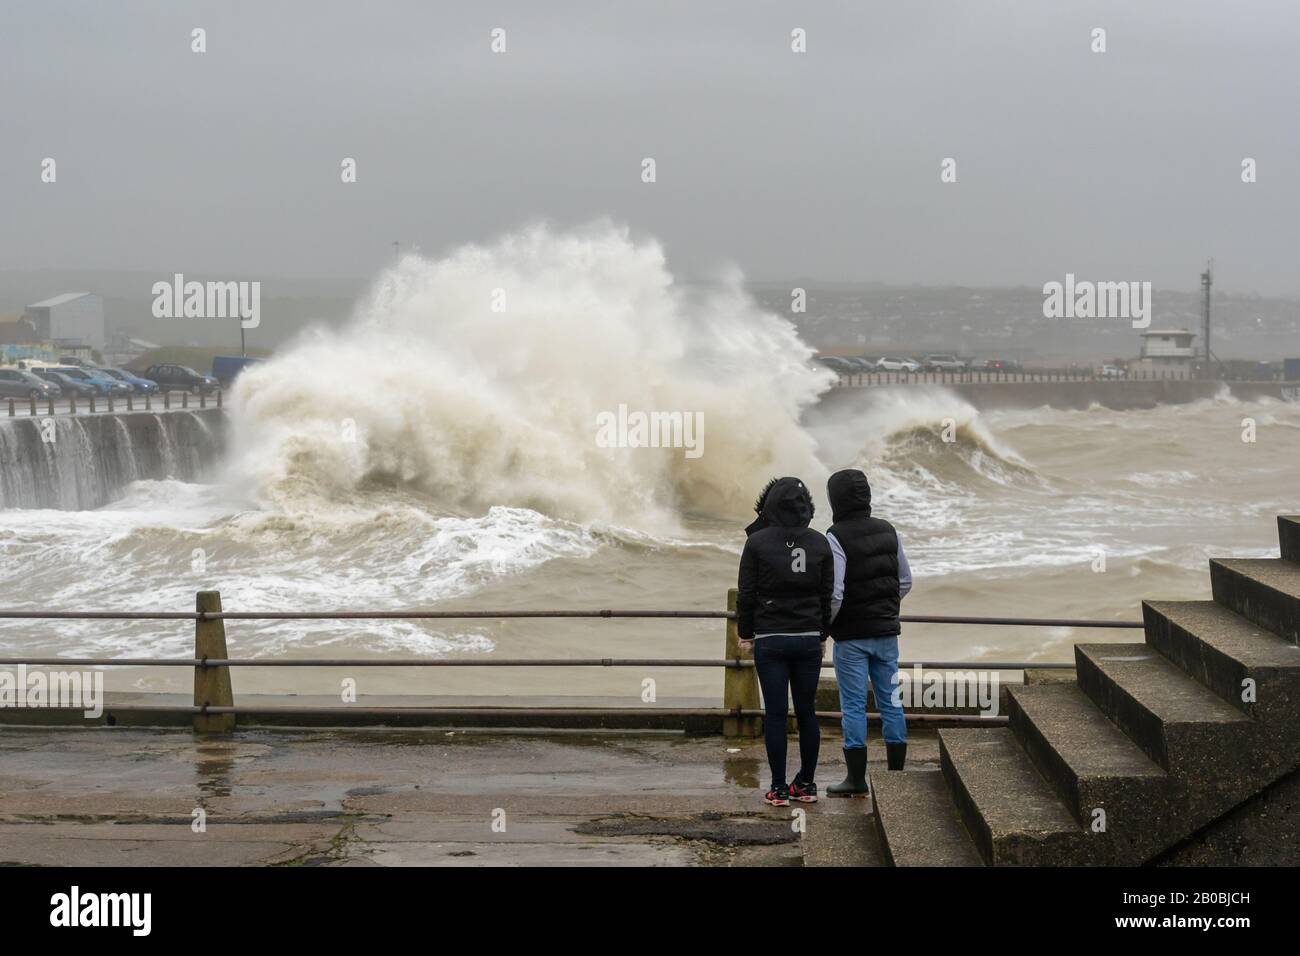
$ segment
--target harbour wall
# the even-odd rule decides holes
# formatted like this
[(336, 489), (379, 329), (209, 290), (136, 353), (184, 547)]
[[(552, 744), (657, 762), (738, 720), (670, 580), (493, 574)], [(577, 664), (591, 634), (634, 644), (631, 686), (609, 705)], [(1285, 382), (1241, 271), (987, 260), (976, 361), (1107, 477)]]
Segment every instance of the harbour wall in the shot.
[(99, 507), (121, 496), (132, 481), (173, 478), (184, 481), (198, 480), (219, 458), (225, 439), (225, 412), (217, 408), (202, 409), (0, 418), (0, 508), (89, 509)]
[[(1047, 381), (992, 381), (931, 383), (928, 387), (949, 390), (981, 409), (1052, 407), (1062, 409), (1086, 409), (1095, 405), (1116, 410), (1145, 409), (1164, 404), (1185, 404), (1214, 397), (1222, 392), (1243, 401), (1255, 401), (1266, 398), (1282, 401), (1300, 401), (1300, 382), (1226, 382), (1210, 380), (1089, 380)], [(928, 386), (904, 382), (885, 385), (843, 385), (822, 396), (821, 407), (831, 409), (856, 401), (864, 393), (877, 389), (900, 390)]]

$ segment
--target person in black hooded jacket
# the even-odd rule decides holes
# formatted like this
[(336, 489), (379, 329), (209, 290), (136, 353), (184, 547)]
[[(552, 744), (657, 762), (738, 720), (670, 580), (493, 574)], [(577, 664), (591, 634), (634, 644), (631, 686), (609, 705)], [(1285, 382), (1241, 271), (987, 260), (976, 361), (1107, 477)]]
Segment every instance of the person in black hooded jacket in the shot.
[[(752, 649), (765, 707), (765, 742), (773, 781), (764, 801), (775, 806), (788, 806), (791, 799), (815, 803), (818, 794), (814, 779), (821, 736), (815, 714), (815, 696), (831, 620), (835, 562), (825, 536), (808, 527), (815, 511), (811, 496), (802, 480), (787, 477), (768, 484), (758, 502), (759, 520), (750, 525), (739, 568), (736, 626), (743, 649)], [(792, 696), (798, 725), (801, 767), (790, 785), (786, 780), (788, 698)]]

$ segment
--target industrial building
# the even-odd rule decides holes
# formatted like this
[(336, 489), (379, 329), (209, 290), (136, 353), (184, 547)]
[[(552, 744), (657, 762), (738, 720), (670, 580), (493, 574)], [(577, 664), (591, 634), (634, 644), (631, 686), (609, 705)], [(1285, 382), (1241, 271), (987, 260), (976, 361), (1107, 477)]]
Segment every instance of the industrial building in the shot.
[(102, 349), (106, 341), (106, 329), (103, 299), (97, 294), (80, 292), (63, 294), (29, 305), (24, 312), (24, 318), (35, 331), (37, 339), (67, 346), (85, 346), (95, 349)]
[(1142, 333), (1142, 343), (1139, 358), (1128, 366), (1130, 373), (1135, 371), (1162, 378), (1190, 379), (1194, 377), (1194, 363), (1197, 357), (1193, 342), (1196, 337), (1195, 333), (1184, 329), (1168, 330), (1150, 330)]

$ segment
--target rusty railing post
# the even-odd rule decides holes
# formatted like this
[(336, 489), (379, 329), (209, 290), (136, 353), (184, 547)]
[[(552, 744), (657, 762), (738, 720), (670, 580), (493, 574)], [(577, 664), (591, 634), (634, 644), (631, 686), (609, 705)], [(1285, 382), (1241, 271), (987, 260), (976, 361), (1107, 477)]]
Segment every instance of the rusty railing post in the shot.
[[(727, 667), (724, 672), (724, 691), (723, 706), (726, 711), (761, 709), (757, 672), (752, 668)], [(749, 716), (725, 716), (723, 722), (723, 734), (730, 737), (757, 737), (761, 731), (761, 718)], [(731, 661), (752, 659), (752, 653), (741, 651), (736, 620), (728, 617), (726, 623), (724, 659)], [(737, 604), (737, 589), (733, 588), (728, 591), (727, 609), (734, 614)]]
[[(194, 707), (213, 706), (234, 707), (234, 702), (229, 667), (214, 667), (197, 664), (194, 671)], [(224, 660), (228, 658), (223, 620), (198, 617), (195, 623), (195, 659), (200, 661), (211, 660)], [(195, 714), (193, 718), (193, 730), (199, 733), (228, 733), (235, 729), (235, 714)], [(222, 608), (219, 591), (201, 591), (196, 594), (196, 611), (201, 612), (220, 612)]]

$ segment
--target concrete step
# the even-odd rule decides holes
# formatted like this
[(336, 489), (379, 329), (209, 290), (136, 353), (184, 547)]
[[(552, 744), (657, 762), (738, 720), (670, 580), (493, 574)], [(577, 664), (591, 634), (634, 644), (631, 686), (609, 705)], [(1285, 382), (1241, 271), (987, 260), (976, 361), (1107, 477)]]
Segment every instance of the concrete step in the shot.
[(1300, 563), (1279, 559), (1211, 559), (1210, 564), (1212, 594), (1216, 602), (1294, 644), (1300, 643)]
[(1041, 775), (1009, 729), (1000, 727), (940, 731), (941, 765), (963, 821), (984, 861), (992, 865), (1057, 865), (1067, 860), (1076, 865), (1104, 861), (1105, 840), (1095, 841), (1089, 846), (1089, 834), (1080, 826), (1047, 780)]
[[(1142, 603), (1148, 644), (1204, 686), (1241, 711), (1266, 723), (1292, 722), (1300, 718), (1300, 648), (1217, 603), (1209, 601), (1184, 602), (1150, 601)], [(1245, 694), (1249, 680), (1254, 682), (1252, 695)]]
[[(815, 809), (809, 810), (800, 840), (804, 867), (879, 867), (888, 865), (874, 821), (866, 810), (827, 814), (826, 807), (820, 805)], [(867, 804), (864, 800), (844, 801), (858, 806)]]
[(983, 862), (954, 804), (943, 774), (935, 770), (906, 770), (899, 772), (880, 772), (872, 775), (872, 796), (877, 833), (885, 857), (893, 866), (981, 866)]
[(1300, 563), (1300, 515), (1290, 515), (1288, 516), (1278, 516), (1280, 549), (1282, 558), (1291, 561)]
[(1254, 722), (1207, 687), (1197, 682), (1147, 644), (1080, 644), (1075, 646), (1079, 686), (1151, 759), (1182, 781), (1194, 781), (1197, 787), (1224, 787), (1258, 776), (1251, 754), (1256, 742)]
[(1076, 821), (1089, 830), (1101, 820), (1116, 845), (1111, 849), (1113, 862), (1137, 862), (1154, 849), (1152, 808), (1168, 800), (1171, 792), (1169, 776), (1108, 719), (1076, 684), (1013, 687), (1010, 696), (1010, 728), (1038, 769), (1062, 797)]

